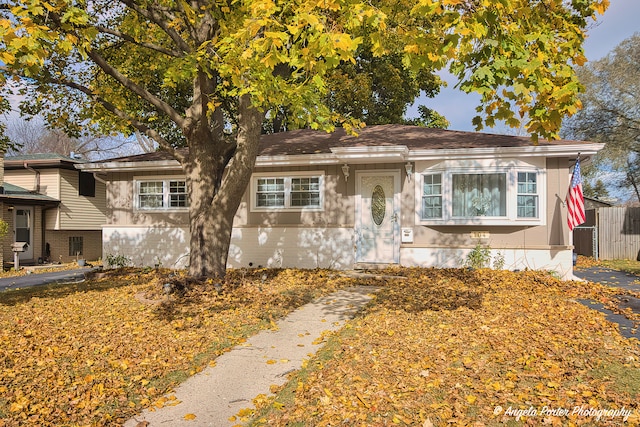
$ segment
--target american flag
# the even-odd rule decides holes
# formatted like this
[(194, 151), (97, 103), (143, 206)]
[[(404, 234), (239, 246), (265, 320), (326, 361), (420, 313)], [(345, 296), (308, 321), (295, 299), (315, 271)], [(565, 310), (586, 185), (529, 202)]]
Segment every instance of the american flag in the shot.
[(583, 183), (581, 175), (579, 156), (575, 165), (567, 198), (568, 213), (567, 218), (569, 229), (571, 231), (576, 227), (585, 222), (585, 211), (582, 184)]

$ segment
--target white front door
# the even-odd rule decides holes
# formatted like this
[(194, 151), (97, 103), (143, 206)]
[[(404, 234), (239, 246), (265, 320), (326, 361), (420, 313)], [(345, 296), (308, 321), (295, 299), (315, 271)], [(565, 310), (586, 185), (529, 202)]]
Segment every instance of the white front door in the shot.
[(15, 214), (14, 221), (14, 242), (25, 242), (28, 244), (27, 249), (23, 252), (19, 253), (19, 260), (29, 260), (33, 259), (33, 207), (24, 207), (16, 206), (14, 210)]
[(356, 219), (355, 223), (356, 229), (356, 263), (399, 263), (400, 207), (400, 173), (396, 171), (363, 171), (356, 173)]

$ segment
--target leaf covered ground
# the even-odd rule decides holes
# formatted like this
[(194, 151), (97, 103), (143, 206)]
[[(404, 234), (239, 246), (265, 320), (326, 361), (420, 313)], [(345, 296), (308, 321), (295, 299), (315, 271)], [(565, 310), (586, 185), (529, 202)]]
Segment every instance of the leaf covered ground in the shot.
[[(640, 347), (637, 340), (627, 340), (599, 313), (575, 302), (575, 298), (607, 299), (613, 291), (596, 284), (558, 281), (547, 275), (535, 272), (516, 273), (486, 270), (402, 270), (406, 280), (392, 281), (378, 293), (375, 303), (332, 338), (327, 346), (272, 399), (258, 398), (253, 425), (288, 426), (374, 426), (397, 425), (441, 426), (556, 425), (640, 425)], [(615, 409), (629, 412), (601, 412)]]
[[(374, 284), (382, 287), (370, 307), (329, 340), (327, 346), (273, 398), (257, 397), (256, 425), (471, 425), (532, 424), (581, 425), (595, 422), (593, 416), (517, 417), (504, 414), (509, 409), (546, 408), (625, 409), (635, 411), (625, 425), (637, 425), (640, 382), (640, 358), (638, 342), (626, 340), (600, 314), (573, 301), (578, 298), (605, 300), (613, 292), (599, 285), (558, 281), (546, 274), (531, 272), (516, 273), (492, 271), (402, 269), (387, 273), (406, 277), (386, 280), (347, 278), (333, 271), (257, 270), (232, 271), (224, 288), (193, 286), (190, 292), (179, 291), (184, 279), (166, 272), (131, 270), (113, 272), (81, 284), (48, 286), (0, 293), (0, 426), (51, 426), (118, 425), (145, 407), (180, 404), (175, 399), (164, 397), (177, 384), (214, 361), (215, 357), (295, 308), (319, 296), (349, 285)], [(596, 425), (621, 425), (621, 418), (602, 419)], [(163, 284), (172, 282), (175, 293), (166, 296)]]
[(178, 403), (161, 397), (186, 377), (202, 369), (219, 354), (239, 343), (258, 330), (271, 327), (273, 321), (314, 298), (350, 284), (354, 281), (326, 271), (257, 270), (232, 272), (223, 292), (219, 293), (213, 286), (168, 296), (163, 293), (163, 283), (180, 284), (180, 276), (169, 277), (169, 272), (125, 270), (75, 285), (60, 285), (0, 292), (0, 426), (38, 425), (47, 426), (121, 425), (129, 417), (145, 407)]

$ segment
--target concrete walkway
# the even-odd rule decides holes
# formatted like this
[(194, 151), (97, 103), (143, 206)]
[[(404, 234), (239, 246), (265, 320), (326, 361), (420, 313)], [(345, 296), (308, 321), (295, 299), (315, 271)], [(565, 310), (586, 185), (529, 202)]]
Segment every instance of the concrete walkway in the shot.
[[(270, 395), (270, 386), (286, 384), (288, 374), (301, 368), (304, 359), (308, 359), (323, 345), (321, 338), (325, 332), (338, 330), (361, 309), (366, 305), (377, 288), (363, 286), (339, 291), (301, 307), (277, 323), (278, 329), (262, 331), (218, 358), (214, 367), (209, 367), (184, 382), (172, 393), (180, 403), (174, 406), (166, 406), (151, 412), (147, 410), (126, 422), (125, 427), (147, 426), (151, 427), (186, 426), (192, 427), (207, 426), (223, 427), (240, 424), (240, 422), (228, 420), (244, 408), (253, 408), (252, 400), (259, 394)], [(197, 417), (192, 420), (184, 420), (186, 414), (193, 414)]]

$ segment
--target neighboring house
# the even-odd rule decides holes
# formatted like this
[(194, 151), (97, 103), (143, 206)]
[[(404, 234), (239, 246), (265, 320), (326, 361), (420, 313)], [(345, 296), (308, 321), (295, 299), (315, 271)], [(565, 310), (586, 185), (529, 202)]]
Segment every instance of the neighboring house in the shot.
[(596, 198), (584, 197), (585, 207), (585, 211), (594, 209), (602, 207), (610, 207), (614, 204), (608, 201)]
[(102, 256), (102, 234), (101, 227), (105, 221), (105, 184), (93, 174), (77, 170), (75, 166), (84, 161), (56, 154), (34, 154), (32, 155), (8, 156), (4, 159), (4, 179), (3, 214), (10, 227), (9, 235), (4, 239), (3, 252), (5, 264), (13, 260), (10, 243), (16, 241), (25, 241), (29, 243), (28, 249), (20, 255), (20, 263), (31, 264), (46, 262), (67, 262), (78, 259), (96, 260)]
[[(392, 265), (450, 267), (460, 266), (478, 242), (491, 248), (492, 255), (504, 258), (506, 269), (550, 269), (565, 277), (572, 275), (572, 243), (566, 220), (564, 200), (569, 184), (571, 168), (579, 152), (585, 164), (603, 145), (571, 141), (541, 142), (535, 146), (528, 138), (394, 125), (383, 125), (364, 128), (358, 137), (347, 136), (341, 128), (330, 134), (311, 130), (301, 130), (261, 136), (262, 145), (251, 182), (236, 214), (228, 265), (232, 268), (254, 266), (353, 269)], [(128, 256), (137, 265), (161, 264), (168, 267), (184, 267), (188, 261), (188, 201), (184, 175), (178, 163), (166, 154), (159, 152), (78, 165), (83, 171), (106, 173), (107, 191), (107, 221), (103, 228), (103, 253)]]

